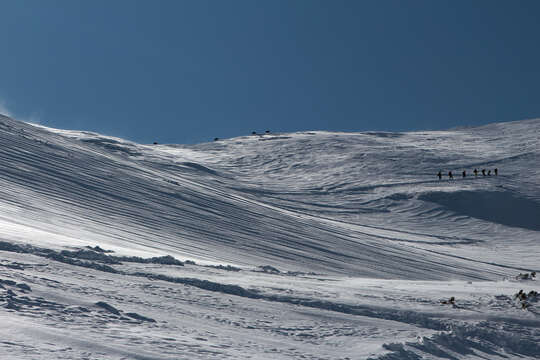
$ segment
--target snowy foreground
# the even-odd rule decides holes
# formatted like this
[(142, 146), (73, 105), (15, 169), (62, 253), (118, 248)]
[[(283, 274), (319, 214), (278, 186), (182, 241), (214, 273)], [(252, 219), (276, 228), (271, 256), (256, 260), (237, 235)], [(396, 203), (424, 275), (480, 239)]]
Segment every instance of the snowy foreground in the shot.
[[(516, 279), (516, 274), (540, 271), (540, 119), (448, 131), (339, 133), (319, 132), (254, 135), (190, 146), (176, 145), (143, 145), (94, 133), (53, 129), (22, 123), (0, 115), (0, 359), (540, 359), (540, 297), (514, 298), (517, 291), (540, 291), (540, 279)], [(499, 175), (473, 177), (472, 169), (499, 169)], [(455, 180), (437, 179), (437, 171), (454, 172)]]

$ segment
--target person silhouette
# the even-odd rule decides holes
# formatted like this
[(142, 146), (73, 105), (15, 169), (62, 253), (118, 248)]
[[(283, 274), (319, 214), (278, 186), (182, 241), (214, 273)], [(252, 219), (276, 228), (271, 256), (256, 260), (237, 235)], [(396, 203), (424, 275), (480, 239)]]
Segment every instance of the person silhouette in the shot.
[(442, 174), (440, 170), (437, 175), (440, 181), (442, 178)]
[(499, 175), (498, 174), (498, 170), (496, 167), (494, 170), (495, 176)]
[(475, 176), (479, 175), (478, 174), (478, 171), (475, 167), (474, 171), (473, 171)]
[(453, 176), (452, 171), (449, 171), (448, 175), (450, 179), (453, 179)]
[(465, 178), (466, 177), (466, 173), (465, 169), (462, 173), (462, 177)]

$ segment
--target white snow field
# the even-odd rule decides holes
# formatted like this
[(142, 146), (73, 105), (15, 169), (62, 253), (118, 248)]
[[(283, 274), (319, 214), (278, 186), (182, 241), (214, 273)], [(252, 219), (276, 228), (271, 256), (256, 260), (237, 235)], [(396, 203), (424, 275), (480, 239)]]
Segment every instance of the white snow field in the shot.
[[(340, 133), (316, 132), (253, 135), (195, 145), (145, 145), (89, 132), (52, 129), (0, 117), (0, 359), (478, 359), (540, 359), (540, 313), (539, 280), (529, 274), (540, 269), (540, 119), (445, 131)], [(491, 176), (473, 175), (473, 168), (491, 170)], [(514, 296), (523, 289), (524, 298)], [(528, 273), (528, 279), (515, 276)], [(435, 175), (442, 170), (442, 181)]]

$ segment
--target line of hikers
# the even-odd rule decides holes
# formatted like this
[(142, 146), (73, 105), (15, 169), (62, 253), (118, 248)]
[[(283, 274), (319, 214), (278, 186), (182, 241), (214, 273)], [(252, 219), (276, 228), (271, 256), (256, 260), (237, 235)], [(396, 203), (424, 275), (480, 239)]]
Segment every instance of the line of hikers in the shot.
[[(490, 176), (492, 175), (492, 171), (488, 169), (486, 174), (486, 169), (482, 169), (481, 172), (483, 176)], [(440, 170), (437, 174), (437, 175), (440, 181), (441, 180), (443, 175), (441, 171)], [(449, 179), (453, 179), (454, 177), (452, 171), (449, 171), (448, 174)], [(475, 177), (477, 177), (479, 172), (478, 169), (475, 168), (473, 172)], [(498, 174), (498, 170), (496, 167), (493, 171), (495, 176), (499, 175)], [(467, 175), (466, 170), (463, 170), (462, 175), (464, 179)]]

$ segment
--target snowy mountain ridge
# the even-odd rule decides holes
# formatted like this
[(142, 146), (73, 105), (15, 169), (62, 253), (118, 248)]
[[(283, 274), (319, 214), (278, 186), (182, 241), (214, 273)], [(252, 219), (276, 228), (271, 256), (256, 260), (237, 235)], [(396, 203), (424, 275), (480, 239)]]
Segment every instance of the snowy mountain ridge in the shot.
[[(164, 325), (164, 309), (175, 307), (165, 295), (171, 285), (183, 305), (196, 306), (188, 316), (193, 327), (184, 331), (182, 344), (160, 345), (139, 358), (205, 357), (195, 349), (216, 323), (222, 324), (214, 339), (219, 342), (233, 341), (227, 348), (214, 345), (219, 357), (293, 358), (304, 356), (319, 358), (413, 358), (427, 354), (437, 358), (479, 358), (491, 352), (494, 358), (515, 354), (536, 357), (539, 322), (533, 309), (525, 313), (511, 300), (511, 293), (522, 284), (502, 281), (524, 271), (538, 271), (540, 216), (540, 119), (445, 131), (337, 133), (319, 131), (284, 134), (258, 134), (194, 145), (146, 145), (89, 132), (53, 129), (0, 116), (0, 247), (3, 257), (2, 275), (31, 285), (33, 291), (90, 309), (74, 288), (86, 289), (103, 321), (90, 322), (108, 337), (124, 316), (152, 328), (152, 339), (178, 329), (180, 323)], [(136, 343), (98, 350), (94, 340), (85, 346), (71, 342), (68, 358), (76, 358), (84, 350), (96, 355), (101, 351), (110, 358), (135, 357), (139, 347)], [(319, 353), (313, 353), (297, 331), (278, 331), (277, 306), (285, 306), (295, 329), (316, 322), (319, 330), (311, 327), (309, 337), (318, 345)], [(530, 337), (514, 340), (525, 345), (498, 343), (509, 334), (491, 329), (508, 316), (519, 319), (515, 324)], [(243, 304), (225, 307), (233, 312), (252, 306), (257, 310), (245, 312), (244, 326), (218, 321), (222, 300)], [(440, 291), (467, 297), (462, 310), (437, 310)], [(5, 302), (20, 308), (2, 317), (6, 322), (25, 315), (22, 299), (6, 293)], [(85, 270), (112, 286), (103, 288), (108, 301), (98, 301), (104, 294), (92, 289), (94, 281), (83, 276)], [(36, 282), (39, 274), (65, 285), (71, 280), (78, 286), (67, 286), (62, 296), (45, 282)], [(490, 303), (486, 312), (473, 317), (476, 323), (489, 321), (476, 329), (466, 320), (483, 300)], [(65, 304), (50, 308), (38, 301), (42, 314), (63, 307), (56, 322), (64, 327)], [(109, 307), (115, 301), (139, 311), (131, 317)], [(447, 331), (452, 327), (481, 340), (467, 345), (467, 339)], [(259, 339), (264, 334), (271, 334), (294, 351)], [(333, 318), (330, 328), (315, 320), (322, 312)], [(491, 176), (473, 175), (474, 168), (492, 170)], [(204, 304), (208, 292), (217, 293), (212, 305)], [(257, 322), (263, 313), (271, 319), (268, 327)], [(296, 321), (298, 305), (310, 313)], [(380, 328), (373, 339), (361, 329)], [(335, 314), (353, 314), (355, 325)], [(453, 335), (460, 347), (444, 345)], [(404, 334), (402, 340), (392, 346), (396, 332)], [(340, 328), (331, 339), (323, 333)], [(240, 338), (247, 335), (253, 346), (248, 346)], [(151, 324), (140, 312), (150, 312)], [(11, 340), (26, 344), (22, 335)], [(147, 303), (157, 304), (158, 310), (150, 310)], [(19, 263), (34, 264), (13, 270)], [(127, 287), (120, 298), (114, 292)], [(126, 292), (135, 303), (126, 304)], [(153, 296), (142, 289), (155, 288)], [(210, 320), (200, 323), (203, 312)], [(436, 175), (439, 170), (445, 175), (440, 181)], [(358, 295), (359, 287), (369, 291)], [(79, 327), (81, 317), (73, 315)], [(453, 181), (445, 174), (454, 172)], [(178, 260), (188, 264), (179, 268)]]
[[(514, 222), (504, 220), (519, 209), (507, 210), (504, 205), (515, 203), (538, 210), (537, 167), (539, 121), (528, 121), (529, 131), (516, 140), (512, 126), (496, 125), (466, 132), (378, 133), (347, 134), (312, 132), (294, 134), (249, 136), (193, 146), (142, 145), (92, 133), (38, 128), (3, 118), (2, 158), (4, 199), (14, 198), (8, 204), (18, 204), (17, 222), (26, 222), (20, 211), (29, 213), (28, 228), (41, 231), (41, 236), (61, 245), (98, 245), (139, 255), (172, 255), (181, 258), (243, 266), (278, 264), (291, 270), (332, 272), (344, 267), (346, 273), (380, 277), (409, 275), (392, 273), (392, 261), (402, 263), (401, 258), (386, 257), (391, 262), (374, 271), (378, 264), (364, 265), (375, 254), (387, 256), (385, 247), (408, 255), (411, 249), (398, 243), (481, 243), (489, 240), (490, 246), (505, 247), (485, 232), (520, 234), (521, 241), (534, 242), (538, 223), (534, 212), (519, 213)], [(498, 203), (484, 219), (463, 207), (468, 196), (473, 201)], [(498, 167), (502, 173), (499, 177), (472, 179), (472, 167)], [(435, 175), (439, 169), (454, 170), (456, 181), (438, 181)], [(474, 237), (462, 238), (455, 228), (469, 228)], [(305, 254), (315, 257), (308, 267), (298, 267)], [(432, 275), (454, 271), (439, 266)], [(469, 178), (459, 179), (461, 169), (469, 170)], [(47, 214), (45, 220), (37, 220), (33, 214)], [(518, 143), (509, 144), (505, 132)], [(532, 169), (517, 177), (518, 169)], [(353, 258), (367, 251), (368, 258)], [(60, 235), (54, 228), (60, 226), (64, 229)], [(448, 258), (451, 267), (461, 267)], [(392, 238), (382, 245), (380, 238)]]

